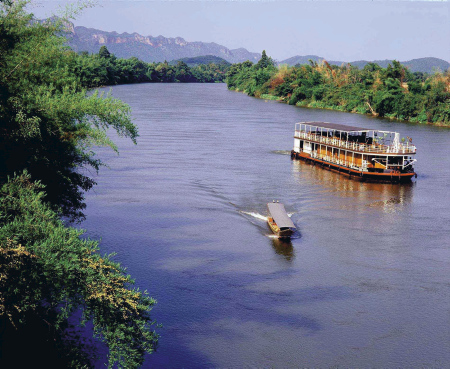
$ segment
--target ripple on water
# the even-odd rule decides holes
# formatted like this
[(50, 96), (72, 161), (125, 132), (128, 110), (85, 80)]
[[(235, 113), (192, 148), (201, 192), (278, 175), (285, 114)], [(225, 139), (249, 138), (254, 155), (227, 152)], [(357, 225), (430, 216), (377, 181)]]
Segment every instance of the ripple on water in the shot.
[[(151, 315), (164, 325), (157, 354), (151, 356), (145, 364), (155, 367), (229, 367), (377, 367), (384, 368), (433, 366), (450, 362), (449, 300), (448, 296), (450, 213), (450, 192), (447, 187), (450, 176), (450, 131), (427, 126), (413, 125), (324, 110), (303, 109), (271, 101), (266, 102), (227, 90), (224, 85), (176, 84), (143, 84), (113, 87), (112, 94), (130, 104), (140, 135), (136, 146), (123, 139), (118, 139), (120, 156), (99, 150), (112, 169), (100, 170), (97, 189), (87, 195), (87, 220), (82, 226), (88, 230), (88, 235), (102, 235), (102, 252), (117, 251), (116, 260), (123, 262), (140, 287), (159, 300)], [(289, 159), (294, 123), (299, 121), (326, 121), (385, 130), (394, 129), (413, 138), (418, 148), (417, 182), (406, 186), (362, 183), (312, 165)], [(287, 243), (268, 236), (266, 203), (275, 198), (284, 203), (299, 231), (298, 236)], [(435, 169), (439, 159), (439, 174)]]

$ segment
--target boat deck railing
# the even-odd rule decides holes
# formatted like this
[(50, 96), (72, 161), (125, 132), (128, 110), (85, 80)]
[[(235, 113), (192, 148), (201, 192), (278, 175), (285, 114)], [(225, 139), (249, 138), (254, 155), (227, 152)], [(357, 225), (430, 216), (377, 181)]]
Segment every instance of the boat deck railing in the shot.
[(385, 145), (376, 143), (372, 144), (361, 143), (348, 141), (344, 140), (334, 137), (328, 137), (318, 134), (295, 130), (295, 138), (301, 138), (316, 142), (334, 146), (350, 150), (362, 152), (377, 153), (387, 153), (410, 154), (414, 154), (416, 151), (416, 147), (407, 143), (406, 144), (400, 143), (396, 149), (394, 145)]
[(338, 159), (332, 156), (327, 155), (323, 155), (316, 152), (312, 152), (310, 155), (312, 159), (313, 158), (318, 159), (323, 161), (347, 167), (355, 170), (363, 172), (368, 171), (368, 165), (367, 161), (363, 160), (362, 166), (358, 166), (352, 161), (350, 161)]

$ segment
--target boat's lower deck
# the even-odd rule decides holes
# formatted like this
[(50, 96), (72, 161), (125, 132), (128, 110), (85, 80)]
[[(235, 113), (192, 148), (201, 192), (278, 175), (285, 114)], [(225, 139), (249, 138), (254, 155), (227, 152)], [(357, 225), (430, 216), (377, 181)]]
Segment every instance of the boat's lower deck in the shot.
[(416, 176), (416, 173), (412, 172), (403, 172), (392, 171), (388, 173), (371, 172), (367, 171), (356, 170), (346, 166), (326, 161), (319, 158), (315, 158), (304, 152), (296, 152), (292, 149), (291, 154), (291, 158), (304, 160), (313, 164), (318, 164), (327, 169), (349, 176), (353, 179), (370, 182), (399, 183), (407, 182), (411, 181), (412, 177)]

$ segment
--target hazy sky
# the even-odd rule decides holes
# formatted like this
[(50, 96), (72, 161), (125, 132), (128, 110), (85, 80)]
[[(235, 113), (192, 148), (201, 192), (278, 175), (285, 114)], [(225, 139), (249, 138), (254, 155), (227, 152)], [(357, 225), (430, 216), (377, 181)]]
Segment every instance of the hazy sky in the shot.
[[(215, 1), (211, 1), (98, 0), (95, 7), (83, 11), (73, 23), (77, 25), (109, 31), (137, 33), (147, 36), (183, 37), (187, 41), (215, 42), (231, 49), (242, 47), (254, 52), (261, 52), (264, 48), (273, 59), (281, 60), (296, 55), (317, 55), (330, 60), (345, 61), (387, 59), (405, 60), (431, 56), (450, 61), (450, 1), (303, 1), (299, 0), (283, 1)], [(41, 18), (51, 15), (59, 7), (68, 1), (36, 0), (32, 3), (31, 11)]]

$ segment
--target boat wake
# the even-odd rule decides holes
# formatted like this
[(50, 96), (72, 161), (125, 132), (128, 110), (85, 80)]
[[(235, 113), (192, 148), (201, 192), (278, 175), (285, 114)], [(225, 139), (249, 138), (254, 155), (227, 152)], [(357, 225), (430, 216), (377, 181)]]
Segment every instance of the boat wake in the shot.
[[(239, 211), (243, 214), (249, 215), (253, 217), (254, 218), (264, 221), (268, 221), (268, 217), (255, 212), (253, 212)], [(288, 213), (287, 215), (290, 217), (291, 217), (295, 214), (293, 213)]]
[(279, 237), (277, 235), (273, 234), (265, 234), (266, 237), (273, 239), (278, 239)]
[(281, 238), (278, 236), (274, 234), (265, 234), (265, 236), (271, 239), (280, 240), (285, 240), (281, 242), (289, 242), (294, 239), (300, 239), (301, 237), (302, 236), (298, 233), (300, 232), (296, 232), (293, 234), (288, 238)]
[(287, 155), (291, 155), (291, 151), (285, 150), (275, 150), (273, 151), (270, 152), (274, 154)]
[(262, 215), (258, 213), (252, 212), (240, 211), (241, 213), (252, 216), (253, 218), (258, 219), (264, 221), (268, 221), (268, 217)]

